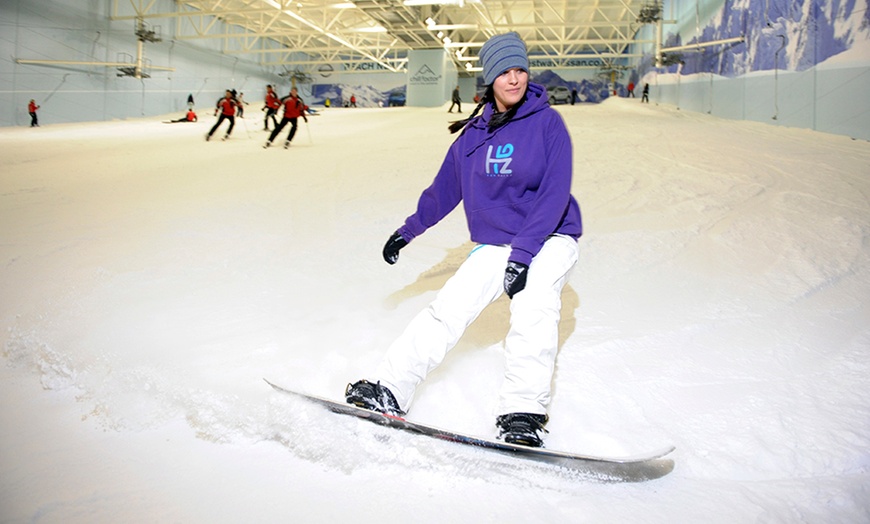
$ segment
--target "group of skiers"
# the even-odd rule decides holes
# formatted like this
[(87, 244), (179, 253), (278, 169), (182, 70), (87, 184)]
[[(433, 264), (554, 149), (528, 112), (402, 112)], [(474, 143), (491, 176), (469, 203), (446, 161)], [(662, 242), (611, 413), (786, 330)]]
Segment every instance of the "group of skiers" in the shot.
[[(295, 135), (298, 126), (297, 122), (299, 117), (303, 118), (307, 124), (306, 112), (309, 108), (298, 95), (297, 90), (294, 86), (286, 97), (279, 98), (272, 85), (267, 85), (263, 108), (265, 112), (264, 123), (264, 131), (269, 131), (269, 120), (273, 122), (273, 130), (263, 147), (268, 148), (284, 128), (289, 124), (290, 130), (284, 144), (285, 149), (289, 146)], [(216, 102), (215, 115), (220, 117), (205, 137), (208, 142), (224, 121), (229, 121), (229, 125), (222, 140), (229, 139), (235, 124), (235, 115), (243, 117), (243, 103), (240, 93), (237, 97), (236, 90), (228, 89), (223, 97)], [(276, 119), (277, 112), (283, 107), (283, 115), (280, 122)]]
[[(269, 131), (269, 119), (273, 124), (273, 131), (263, 148), (268, 148), (280, 132), (289, 123), (291, 127), (284, 147), (288, 148), (297, 130), (297, 121), (300, 116), (307, 122), (306, 112), (310, 110), (298, 95), (296, 88), (291, 88), (290, 94), (280, 99), (272, 85), (266, 85), (267, 90), (262, 110), (265, 111), (264, 126), (264, 131)], [(208, 142), (225, 119), (230, 123), (222, 140), (229, 139), (235, 124), (235, 116), (244, 117), (244, 106), (249, 104), (243, 100), (243, 93), (239, 93), (234, 89), (228, 89), (223, 97), (216, 102), (215, 115), (219, 116), (218, 120), (205, 137)], [(198, 120), (193, 108), (193, 94), (188, 96), (189, 110), (185, 116), (165, 123), (194, 122)], [(31, 118), (31, 127), (38, 127), (37, 110), (41, 108), (32, 98), (28, 105), (28, 112)], [(459, 96), (459, 90), (458, 85), (454, 90), (452, 96), (452, 103), (448, 112), (452, 112), (455, 105), (461, 113), (461, 100)], [(649, 84), (644, 84), (642, 102), (648, 102), (649, 90)], [(356, 107), (356, 98), (352, 95), (346, 107)], [(634, 98), (634, 84), (630, 83), (628, 87), (629, 96)], [(279, 122), (276, 117), (278, 110), (283, 107), (283, 119)], [(479, 96), (475, 96), (475, 102), (479, 102)], [(329, 98), (325, 104), (329, 107)], [(577, 98), (574, 91), (572, 98)]]

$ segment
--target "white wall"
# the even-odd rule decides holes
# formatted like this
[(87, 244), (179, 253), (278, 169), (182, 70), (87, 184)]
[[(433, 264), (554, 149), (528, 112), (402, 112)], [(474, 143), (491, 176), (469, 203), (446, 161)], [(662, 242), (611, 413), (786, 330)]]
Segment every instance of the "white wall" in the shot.
[[(740, 3), (730, 0), (669, 0), (664, 7), (665, 19), (673, 12), (680, 13), (681, 23), (677, 29), (684, 43), (694, 38), (706, 41), (716, 38), (732, 37), (738, 33), (746, 38), (746, 42), (732, 49), (721, 47), (721, 57), (740, 56), (742, 71), (725, 76), (704, 72), (687, 75), (675, 66), (655, 69), (647, 62), (637, 65), (639, 71), (647, 71), (639, 83), (650, 82), (650, 102), (670, 105), (689, 111), (703, 112), (726, 118), (749, 120), (777, 125), (806, 128), (870, 141), (870, 100), (864, 88), (870, 75), (870, 43), (865, 21), (866, 13), (856, 5), (854, 10), (834, 9), (838, 4), (827, 0), (808, 0), (801, 4), (817, 7), (802, 14), (793, 3), (786, 16), (773, 8), (780, 5), (759, 0), (746, 0)], [(731, 14), (755, 13), (743, 24), (733, 27), (724, 23), (719, 14), (726, 7)], [(778, 44), (776, 37), (781, 34), (788, 46), (782, 48), (784, 59), (774, 66), (769, 62), (771, 43)], [(640, 40), (652, 37), (652, 26), (645, 26), (637, 35)], [(835, 37), (847, 47), (844, 51), (832, 45)], [(696, 54), (686, 51), (684, 58), (690, 65)], [(706, 27), (716, 27), (718, 32), (698, 34)], [(673, 35), (674, 28), (666, 24), (664, 33)], [(647, 53), (653, 53), (652, 46), (644, 46)], [(764, 23), (769, 15), (770, 26)], [(752, 11), (753, 5), (762, 11)], [(833, 35), (819, 29), (831, 30)]]
[[(116, 62), (121, 53), (136, 57), (137, 42), (132, 21), (109, 21), (112, 2), (91, 0), (2, 0), (0, 8), (0, 126), (29, 125), (27, 102), (34, 98), (42, 107), (38, 115), (42, 124), (117, 119), (185, 111), (188, 94), (194, 94), (197, 107), (210, 109), (226, 89), (234, 88), (245, 93), (249, 103), (261, 99), (266, 83), (281, 84), (284, 79), (254, 63), (221, 53), (217, 43), (207, 40), (192, 44), (171, 41), (175, 31), (174, 20), (147, 21), (159, 26), (163, 41), (158, 43), (145, 43), (144, 55), (153, 65), (177, 68), (174, 72), (152, 70), (150, 79), (118, 77), (116, 68), (93, 65), (60, 65), (54, 66), (18, 64), (14, 59)], [(169, 12), (173, 7), (173, 0), (157, 0), (154, 8)]]
[(706, 74), (697, 74), (686, 77), (673, 74), (649, 75), (645, 78), (651, 85), (650, 101), (674, 106), (682, 110), (702, 112), (726, 118), (749, 120), (784, 126), (808, 128), (819, 131), (870, 140), (870, 105), (861, 83), (870, 76), (870, 65), (839, 68), (815, 68), (799, 72), (787, 71), (751, 73), (738, 78), (727, 78)]
[(463, 76), (458, 78), (457, 84), (460, 86), (460, 97), (462, 101), (463, 112), (471, 112), (475, 106), (474, 100), (477, 90), (477, 78), (473, 76)]

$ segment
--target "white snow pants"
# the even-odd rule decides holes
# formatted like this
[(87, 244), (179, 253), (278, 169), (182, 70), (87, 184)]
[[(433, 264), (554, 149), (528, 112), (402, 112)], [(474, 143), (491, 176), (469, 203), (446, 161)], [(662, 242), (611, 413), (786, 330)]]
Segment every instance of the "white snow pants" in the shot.
[[(578, 242), (570, 237), (555, 235), (548, 238), (540, 251), (531, 262), (525, 288), (513, 297), (510, 307), (510, 329), (505, 341), (505, 376), (499, 395), (496, 415), (517, 412), (545, 414), (550, 398), (551, 384), (558, 344), (558, 327), (561, 305), (561, 292), (578, 258)], [(466, 260), (438, 293), (434, 301), (411, 321), (402, 335), (391, 345), (376, 372), (376, 379), (392, 391), (402, 409), (407, 412), (417, 386), (442, 362), (448, 351), (454, 347), (466, 329), (479, 315), (485, 307), (497, 299), (503, 292), (504, 274), (511, 248), (505, 245), (480, 245), (473, 250)]]

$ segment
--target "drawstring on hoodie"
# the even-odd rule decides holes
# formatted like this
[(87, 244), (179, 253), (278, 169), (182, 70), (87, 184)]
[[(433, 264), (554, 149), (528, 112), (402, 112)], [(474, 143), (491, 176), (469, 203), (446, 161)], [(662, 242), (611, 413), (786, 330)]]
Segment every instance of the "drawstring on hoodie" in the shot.
[[(486, 144), (502, 129), (512, 120), (518, 116), (515, 112), (509, 119), (494, 127), (490, 125), (492, 121), (492, 116), (498, 114), (493, 105), (493, 112), (490, 116), (489, 121), (483, 122), (485, 114), (475, 118), (476, 112), (490, 100), (485, 95), (484, 98), (475, 110), (475, 112), (467, 119), (463, 125), (463, 133), (466, 125), (476, 126), (481, 128), (485, 127), (488, 132), (480, 142), (466, 151), (465, 156), (469, 157)], [(519, 116), (522, 118), (543, 108), (538, 106), (549, 107), (548, 99), (538, 100), (532, 100), (533, 97), (540, 99), (540, 95), (537, 91), (541, 90), (545, 91), (542, 86), (530, 83), (522, 102), (514, 106), (512, 110), (518, 110), (532, 101), (535, 105), (528, 111)], [(488, 89), (486, 95), (490, 94), (492, 89)], [(537, 86), (533, 91), (532, 85)]]

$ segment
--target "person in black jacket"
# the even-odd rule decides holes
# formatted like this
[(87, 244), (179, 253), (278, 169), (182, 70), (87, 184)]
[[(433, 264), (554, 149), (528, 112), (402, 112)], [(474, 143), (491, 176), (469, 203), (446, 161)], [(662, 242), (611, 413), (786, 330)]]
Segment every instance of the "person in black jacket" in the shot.
[(453, 90), (452, 97), (452, 102), (448, 112), (452, 112), (454, 105), (457, 106), (457, 112), (461, 114), (461, 101), (459, 91), (459, 86), (455, 86), (457, 87)]

